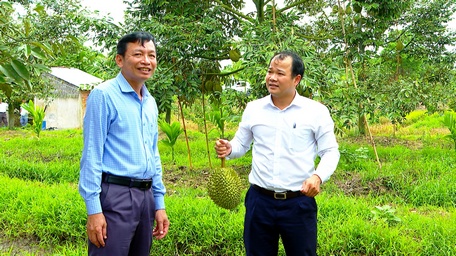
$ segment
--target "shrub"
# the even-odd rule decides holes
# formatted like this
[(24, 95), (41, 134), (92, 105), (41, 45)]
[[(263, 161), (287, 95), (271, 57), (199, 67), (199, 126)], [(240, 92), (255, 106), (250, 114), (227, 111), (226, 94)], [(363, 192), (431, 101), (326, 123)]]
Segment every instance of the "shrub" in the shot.
[(23, 103), (21, 106), (26, 110), (29, 112), (33, 119), (32, 128), (38, 138), (40, 137), (40, 133), (42, 129), (43, 119), (44, 121), (45, 113), (44, 108), (35, 105), (31, 99), (28, 104)]

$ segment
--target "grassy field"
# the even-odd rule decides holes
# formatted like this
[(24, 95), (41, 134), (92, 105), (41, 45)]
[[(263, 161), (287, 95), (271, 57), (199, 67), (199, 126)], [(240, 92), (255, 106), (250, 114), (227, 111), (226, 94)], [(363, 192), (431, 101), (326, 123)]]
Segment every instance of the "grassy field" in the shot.
[[(318, 255), (456, 255), (456, 153), (453, 142), (443, 137), (450, 133), (442, 122), (442, 117), (436, 114), (429, 116), (423, 111), (416, 111), (409, 115), (403, 124), (395, 127), (384, 119), (370, 127), (378, 156), (378, 161), (373, 147), (368, 138), (349, 133), (338, 138), (342, 157), (336, 172), (323, 187), (323, 191), (317, 198), (319, 212)], [(38, 140), (30, 130), (0, 130), (0, 255), (86, 255), (85, 214), (84, 204), (77, 191), (77, 185), (82, 144), (82, 132), (78, 130), (65, 130), (43, 131)], [(171, 223), (170, 233), (164, 240), (154, 241), (152, 255), (243, 255), (242, 233), (244, 209), (242, 204), (232, 212), (216, 207), (207, 195), (205, 184), (211, 169), (220, 166), (220, 160), (216, 159), (213, 144), (218, 135), (214, 130), (209, 133), (209, 159), (204, 134), (191, 127), (188, 131), (192, 163), (190, 167), (185, 139), (182, 134), (175, 147), (175, 159), (173, 163), (170, 148), (160, 143), (164, 172), (164, 181), (168, 191), (166, 198), (167, 210)], [(226, 162), (242, 176), (244, 193), (248, 187), (247, 176), (250, 166), (251, 155)], [(235, 131), (231, 127), (226, 134), (231, 138)], [(280, 255), (286, 255), (281, 247)]]

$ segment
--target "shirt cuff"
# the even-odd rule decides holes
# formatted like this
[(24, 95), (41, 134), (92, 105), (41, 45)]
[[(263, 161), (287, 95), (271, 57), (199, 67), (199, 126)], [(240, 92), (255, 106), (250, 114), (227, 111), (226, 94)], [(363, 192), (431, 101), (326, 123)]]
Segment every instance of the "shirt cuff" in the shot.
[(92, 200), (86, 201), (85, 201), (87, 212), (88, 215), (92, 215), (94, 214), (101, 213), (102, 211), (102, 209), (100, 201), (98, 197)]
[(155, 210), (158, 210), (165, 209), (165, 205), (164, 198), (163, 196), (157, 196), (159, 197), (154, 197), (155, 199)]

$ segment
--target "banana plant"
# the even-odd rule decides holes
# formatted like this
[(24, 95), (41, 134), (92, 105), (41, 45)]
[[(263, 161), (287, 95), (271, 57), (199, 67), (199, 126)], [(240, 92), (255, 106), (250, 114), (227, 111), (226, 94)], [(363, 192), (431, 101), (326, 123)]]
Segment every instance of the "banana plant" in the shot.
[(180, 127), (180, 123), (178, 122), (174, 122), (170, 124), (163, 120), (162, 119), (159, 123), (159, 125), (160, 129), (166, 134), (167, 138), (162, 140), (161, 141), (166, 145), (170, 147), (172, 151), (172, 162), (175, 163), (175, 158), (174, 147), (177, 140), (180, 135), (181, 134), (182, 134), (184, 130)]
[(33, 119), (32, 128), (34, 132), (38, 138), (40, 137), (40, 133), (42, 129), (42, 126), (45, 115), (45, 109), (39, 106), (36, 106), (32, 100), (30, 100), (28, 104), (22, 103), (24, 104), (21, 104), (22, 107), (29, 112)]

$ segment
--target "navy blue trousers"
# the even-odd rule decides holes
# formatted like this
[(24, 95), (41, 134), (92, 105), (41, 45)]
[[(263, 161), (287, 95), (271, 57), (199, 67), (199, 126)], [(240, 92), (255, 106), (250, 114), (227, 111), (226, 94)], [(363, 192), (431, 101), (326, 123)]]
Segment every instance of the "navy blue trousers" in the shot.
[(315, 256), (317, 243), (317, 207), (315, 199), (305, 196), (301, 196), (284, 200), (279, 200), (263, 194), (251, 187), (246, 194), (245, 204), (246, 210), (244, 228), (244, 242), (247, 256), (275, 256), (278, 254), (279, 240), (281, 237), (287, 256)]
[(102, 183), (102, 191), (100, 194), (100, 199), (102, 206), (103, 213), (107, 222), (107, 238), (105, 247), (98, 248), (89, 241), (89, 256), (149, 256), (152, 243), (152, 231), (154, 223), (155, 214), (155, 201), (151, 190), (141, 190), (137, 188), (131, 188), (114, 184)]

